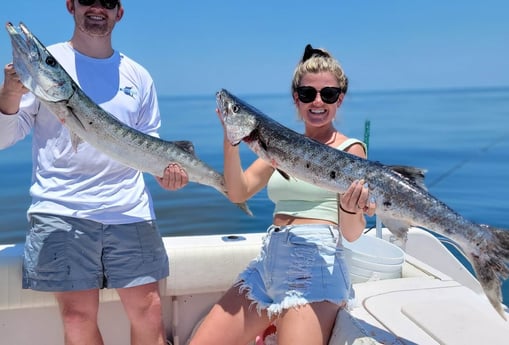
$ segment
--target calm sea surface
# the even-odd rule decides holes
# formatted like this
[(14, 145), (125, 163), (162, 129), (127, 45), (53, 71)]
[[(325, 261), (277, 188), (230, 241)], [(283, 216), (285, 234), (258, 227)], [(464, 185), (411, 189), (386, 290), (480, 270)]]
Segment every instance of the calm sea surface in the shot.
[[(336, 124), (347, 135), (361, 139), (365, 137), (366, 122), (369, 121), (369, 158), (386, 164), (409, 165), (427, 169), (426, 182), (430, 192), (464, 216), (476, 222), (509, 229), (509, 88), (492, 89), (438, 90), (394, 92), (352, 93), (347, 95)], [(264, 190), (249, 201), (249, 205), (255, 216), (250, 218), (212, 188), (192, 183), (178, 192), (169, 192), (160, 188), (152, 177), (147, 174), (146, 178), (154, 198), (159, 227), (163, 235), (223, 234), (264, 231), (271, 220), (272, 206)], [(193, 142), (198, 157), (222, 172), (222, 130), (215, 113), (215, 99), (212, 95), (195, 97), (160, 97), (160, 106), (163, 119), (161, 138), (169, 140), (189, 140)], [(28, 195), (31, 173), (31, 142), (28, 138), (14, 146), (0, 152), (0, 243), (22, 242), (27, 225), (26, 212), (30, 199)], [(243, 95), (239, 96), (268, 115), (291, 128), (302, 131), (302, 124), (298, 121), (289, 95)], [(241, 151), (244, 167), (248, 166), (255, 157), (243, 144)], [(509, 302), (509, 281), (504, 286), (504, 300)], [(374, 218), (367, 221), (374, 224)]]

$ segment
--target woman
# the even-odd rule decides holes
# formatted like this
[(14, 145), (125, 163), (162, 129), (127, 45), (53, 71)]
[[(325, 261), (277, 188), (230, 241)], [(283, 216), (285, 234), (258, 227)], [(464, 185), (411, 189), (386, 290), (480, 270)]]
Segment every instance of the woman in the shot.
[[(275, 204), (273, 223), (268, 229), (260, 255), (240, 275), (238, 280), (213, 307), (197, 330), (191, 341), (191, 345), (208, 344), (247, 344), (277, 320), (277, 342), (281, 344), (327, 344), (339, 309), (345, 306), (350, 296), (350, 282), (344, 259), (340, 233), (347, 241), (353, 241), (361, 235), (366, 223), (364, 214), (374, 215), (375, 204), (369, 201), (368, 189), (363, 180), (354, 182), (344, 194), (339, 196), (334, 193), (293, 178), (286, 180), (270, 165), (261, 159), (256, 160), (246, 171), (242, 170), (238, 147), (232, 146), (224, 139), (224, 173), (230, 200), (237, 202), (244, 202), (266, 186), (269, 197)], [(364, 143), (349, 138), (335, 128), (333, 122), (347, 90), (348, 81), (339, 63), (325, 50), (313, 49), (309, 44), (305, 49), (304, 56), (295, 69), (292, 85), (292, 96), (299, 115), (305, 126), (305, 135), (322, 143), (364, 158), (366, 154)]]

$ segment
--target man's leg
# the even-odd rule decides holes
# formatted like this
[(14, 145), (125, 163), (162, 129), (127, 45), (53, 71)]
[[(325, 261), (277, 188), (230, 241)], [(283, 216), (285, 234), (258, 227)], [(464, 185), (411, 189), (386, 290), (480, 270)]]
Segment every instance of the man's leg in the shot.
[(98, 308), (99, 300), (98, 302), (99, 292), (97, 288), (91, 290), (87, 290), (63, 292), (54, 293), (59, 305), (64, 328), (64, 337), (66, 345), (104, 345), (98, 326), (97, 321)]
[(131, 324), (131, 345), (144, 345), (149, 344), (158, 345), (162, 345), (166, 344), (164, 328), (162, 317), (162, 310), (158, 282), (133, 287), (116, 289), (119, 295)]

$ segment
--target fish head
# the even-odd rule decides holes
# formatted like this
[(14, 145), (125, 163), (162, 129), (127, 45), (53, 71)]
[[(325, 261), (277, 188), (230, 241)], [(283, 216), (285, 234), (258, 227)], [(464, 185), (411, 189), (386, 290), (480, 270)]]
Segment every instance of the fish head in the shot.
[(34, 94), (45, 101), (56, 102), (69, 99), (74, 92), (70, 77), (64, 69), (45, 47), (28, 29), (22, 22), (19, 26), (19, 31), (12, 23), (8, 22), (6, 26), (7, 31), (11, 39), (13, 59), (13, 64), (22, 84)]
[(257, 119), (255, 115), (256, 113), (250, 106), (227, 91), (227, 90), (223, 89), (216, 93), (216, 100), (222, 122), (225, 129), (228, 141), (233, 145), (238, 145), (241, 141), (246, 140), (257, 127)]

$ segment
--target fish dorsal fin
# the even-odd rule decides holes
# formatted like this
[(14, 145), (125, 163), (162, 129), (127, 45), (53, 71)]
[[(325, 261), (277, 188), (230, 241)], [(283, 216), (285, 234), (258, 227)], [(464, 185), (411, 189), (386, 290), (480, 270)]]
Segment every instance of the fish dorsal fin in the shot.
[(174, 141), (174, 144), (183, 150), (194, 155), (195, 155), (195, 152), (193, 143), (190, 141), (182, 140), (180, 141)]
[(388, 167), (403, 177), (425, 190), (427, 190), (424, 182), (425, 174), (428, 170), (409, 166), (393, 165)]

